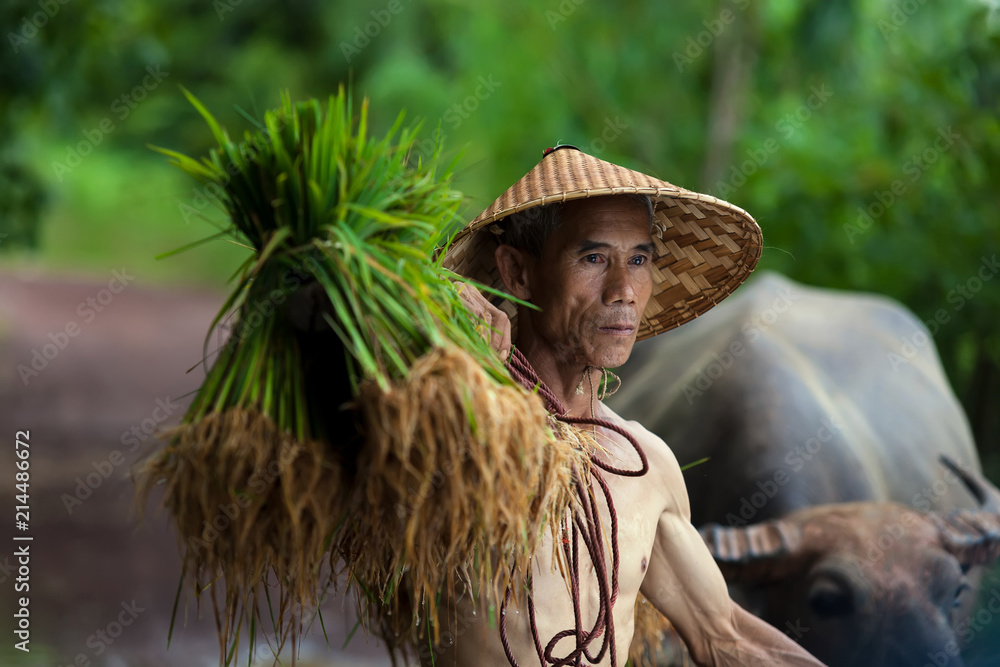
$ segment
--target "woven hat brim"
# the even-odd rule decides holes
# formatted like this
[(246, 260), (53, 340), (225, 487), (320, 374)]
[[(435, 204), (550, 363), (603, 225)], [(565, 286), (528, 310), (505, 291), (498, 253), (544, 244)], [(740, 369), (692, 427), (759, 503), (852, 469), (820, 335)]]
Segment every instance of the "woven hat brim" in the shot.
[[(505, 290), (494, 261), (494, 252), (499, 240), (486, 228), (513, 213), (553, 203), (610, 195), (639, 194), (650, 196), (654, 203), (655, 227), (653, 237), (655, 252), (652, 262), (654, 283), (652, 295), (644, 311), (637, 336), (641, 340), (674, 328), (701, 315), (728, 296), (749, 276), (759, 259), (762, 248), (762, 233), (754, 218), (741, 208), (710, 195), (697, 193), (593, 157), (573, 148), (551, 152), (533, 169), (455, 236), (446, 253), (444, 265), (459, 274), (499, 290)], [(509, 300), (497, 304), (506, 311), (516, 327), (516, 308)]]

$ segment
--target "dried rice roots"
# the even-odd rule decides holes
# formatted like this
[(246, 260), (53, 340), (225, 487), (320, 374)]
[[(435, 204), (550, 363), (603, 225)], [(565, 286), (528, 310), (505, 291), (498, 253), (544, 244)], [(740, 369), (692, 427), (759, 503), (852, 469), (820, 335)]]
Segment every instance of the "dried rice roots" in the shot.
[(363, 442), (359, 451), (320, 441), (299, 442), (257, 411), (232, 409), (171, 430), (168, 446), (147, 462), (136, 483), (141, 502), (158, 482), (164, 482), (163, 502), (177, 526), (188, 580), (199, 588), (211, 583), (224, 592), (225, 618), (218, 618), (224, 646), (232, 640), (242, 620), (263, 628), (258, 605), (261, 587), (277, 583), (280, 614), (273, 625), (280, 646), (289, 632), (296, 633), (338, 575), (348, 573), (348, 585), (358, 587), (362, 621), (385, 638), (393, 649), (397, 637), (405, 642), (440, 633), (436, 606), (439, 592), (453, 590), (457, 579), (474, 584), (486, 596), (528, 573), (528, 563), (546, 529), (556, 529), (565, 513), (576, 509), (573, 469), (586, 472), (594, 441), (585, 432), (560, 426), (557, 432), (540, 398), (518, 387), (498, 385), (469, 354), (459, 349), (438, 347), (417, 360), (408, 377), (383, 390), (374, 382), (362, 383), (354, 405)]

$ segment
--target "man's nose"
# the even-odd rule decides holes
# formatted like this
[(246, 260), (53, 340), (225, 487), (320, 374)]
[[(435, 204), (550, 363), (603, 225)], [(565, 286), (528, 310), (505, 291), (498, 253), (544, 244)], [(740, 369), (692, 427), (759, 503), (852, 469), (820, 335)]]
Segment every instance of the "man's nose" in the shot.
[(633, 277), (624, 263), (615, 262), (610, 266), (606, 276), (604, 295), (605, 304), (624, 303), (633, 303), (635, 299), (635, 292), (633, 282)]

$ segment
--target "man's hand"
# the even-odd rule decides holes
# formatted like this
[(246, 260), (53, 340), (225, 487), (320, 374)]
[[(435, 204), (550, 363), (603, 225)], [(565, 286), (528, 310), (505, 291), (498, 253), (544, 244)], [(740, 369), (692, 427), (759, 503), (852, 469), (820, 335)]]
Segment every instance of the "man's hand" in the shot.
[(473, 286), (466, 283), (460, 283), (456, 286), (462, 300), (474, 317), (482, 321), (483, 325), (477, 326), (484, 338), (497, 353), (502, 361), (507, 361), (512, 345), (511, 336), (511, 323), (506, 313), (494, 306)]

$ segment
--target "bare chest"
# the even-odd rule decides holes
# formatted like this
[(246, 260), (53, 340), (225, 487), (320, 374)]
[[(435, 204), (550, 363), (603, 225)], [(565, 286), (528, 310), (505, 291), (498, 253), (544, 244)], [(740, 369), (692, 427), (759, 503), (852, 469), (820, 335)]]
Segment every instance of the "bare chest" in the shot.
[[(547, 658), (557, 661), (586, 646), (582, 664), (610, 665), (613, 646), (617, 666), (625, 664), (633, 630), (635, 601), (646, 572), (664, 502), (662, 490), (655, 488), (654, 475), (627, 477), (601, 470), (594, 476), (580, 510), (564, 519), (556, 531), (547, 531), (532, 560), (530, 600), (523, 594), (505, 609), (492, 609), (467, 599), (458, 603), (457, 615), (473, 620), (465, 638), (455, 638), (454, 664), (509, 665), (500, 640), (500, 622), (504, 623), (509, 645), (519, 665), (538, 665), (538, 645)], [(601, 459), (612, 467), (634, 470), (641, 466), (630, 445), (617, 440), (608, 443), (608, 452)], [(612, 599), (612, 624), (603, 620)]]

